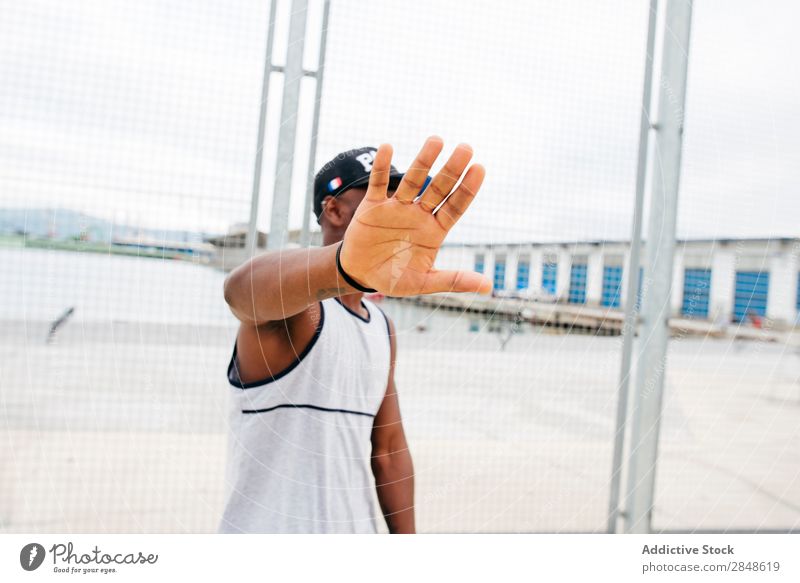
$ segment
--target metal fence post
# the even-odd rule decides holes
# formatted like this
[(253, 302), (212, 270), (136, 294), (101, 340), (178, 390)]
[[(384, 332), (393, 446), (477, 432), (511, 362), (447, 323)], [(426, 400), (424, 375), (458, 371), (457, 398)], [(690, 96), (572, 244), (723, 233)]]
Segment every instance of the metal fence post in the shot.
[(260, 190), (266, 118), (268, 102), (270, 78), (272, 69), (272, 53), (277, 0), (272, 0), (270, 6), (265, 54), (264, 73), (263, 77), (259, 120), (251, 199), (249, 222), (246, 242), (245, 246), (250, 256), (254, 255), (257, 248), (257, 220), (259, 204)]
[(267, 247), (271, 250), (283, 248), (287, 240), (293, 164), (301, 82), (304, 75), (303, 66), (303, 56), (307, 15), (307, 0), (292, 0), (286, 63), (284, 69), (284, 80), (283, 95), (277, 152), (277, 158), (270, 227)]
[(639, 286), (639, 271), (645, 184), (647, 168), (649, 137), (651, 120), (650, 115), (652, 88), (653, 57), (658, 5), (658, 0), (650, 0), (641, 111), (634, 212), (628, 270), (624, 322), (622, 330), (622, 350), (619, 380), (618, 401), (615, 429), (615, 435), (610, 486), (607, 532), (615, 533), (617, 528), (623, 452), (627, 422), (627, 415), (633, 341), (635, 337), (637, 314), (636, 304)]
[(625, 515), (625, 533), (645, 533), (650, 531), (654, 496), (656, 461), (663, 394), (676, 226), (677, 200), (679, 184), (688, 56), (692, 8), (691, 0), (667, 0), (655, 148), (655, 160), (652, 183), (646, 254), (648, 259), (647, 272), (650, 284), (642, 302), (642, 330), (637, 346), (638, 360), (636, 389), (632, 417)]
[(317, 70), (315, 76), (316, 80), (314, 109), (311, 133), (311, 141), (309, 151), (308, 182), (304, 206), (301, 235), (301, 247), (308, 247), (310, 243), (310, 216), (312, 211), (313, 195), (313, 187), (315, 175), (315, 165), (320, 112), (326, 47), (330, 4), (330, 0), (325, 0), (323, 10), (322, 23)]

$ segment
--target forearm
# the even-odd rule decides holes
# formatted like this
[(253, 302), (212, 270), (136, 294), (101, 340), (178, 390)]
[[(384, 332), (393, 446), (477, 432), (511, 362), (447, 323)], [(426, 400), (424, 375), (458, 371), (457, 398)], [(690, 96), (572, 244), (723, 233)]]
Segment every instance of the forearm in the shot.
[(409, 451), (406, 447), (404, 450), (382, 455), (374, 455), (372, 463), (376, 484), (378, 499), (390, 533), (395, 534), (404, 534), (415, 533), (414, 490), (414, 474), (412, 460)]
[(240, 320), (259, 324), (288, 318), (302, 311), (312, 304), (323, 299), (353, 293), (354, 289), (345, 283), (335, 266), (338, 243), (320, 248), (285, 250), (265, 253), (248, 261), (233, 271), (225, 281), (225, 298), (231, 309)]

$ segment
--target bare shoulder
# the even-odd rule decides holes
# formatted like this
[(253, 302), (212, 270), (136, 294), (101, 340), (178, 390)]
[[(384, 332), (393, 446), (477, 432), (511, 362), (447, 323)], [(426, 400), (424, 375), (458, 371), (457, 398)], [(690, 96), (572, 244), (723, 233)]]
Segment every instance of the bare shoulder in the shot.
[(319, 303), (315, 303), (290, 318), (268, 322), (260, 325), (240, 324), (236, 341), (236, 351), (241, 381), (245, 383), (254, 382), (274, 376), (292, 364), (308, 345), (317, 333), (322, 316), (322, 312)]

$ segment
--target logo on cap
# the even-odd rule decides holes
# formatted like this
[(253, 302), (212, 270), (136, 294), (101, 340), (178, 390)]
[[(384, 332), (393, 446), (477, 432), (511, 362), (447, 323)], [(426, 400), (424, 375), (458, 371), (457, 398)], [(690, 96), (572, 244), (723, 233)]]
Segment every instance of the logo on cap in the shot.
[(339, 177), (337, 177), (333, 179), (328, 183), (327, 188), (329, 192), (333, 192), (334, 191), (342, 185), (342, 179)]
[(360, 162), (365, 172), (371, 172), (373, 164), (377, 150), (369, 150), (357, 156), (356, 155), (356, 160)]

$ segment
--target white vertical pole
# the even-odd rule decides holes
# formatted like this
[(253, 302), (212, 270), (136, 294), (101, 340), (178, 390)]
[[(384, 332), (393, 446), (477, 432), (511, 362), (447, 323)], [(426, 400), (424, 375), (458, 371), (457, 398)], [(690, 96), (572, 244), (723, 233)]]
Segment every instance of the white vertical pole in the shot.
[(622, 460), (627, 421), (629, 382), (631, 370), (631, 357), (637, 317), (635, 306), (639, 283), (639, 271), (644, 198), (650, 127), (651, 122), (650, 115), (652, 88), (653, 57), (658, 5), (658, 0), (650, 0), (641, 111), (634, 212), (629, 262), (627, 269), (627, 282), (624, 323), (622, 330), (622, 347), (614, 444), (610, 488), (607, 532), (616, 533), (619, 513), (619, 500), (621, 485)]
[(274, 28), (277, 0), (271, 0), (270, 6), (267, 37), (266, 42), (264, 70), (262, 88), (256, 152), (251, 198), (250, 215), (246, 242), (245, 246), (249, 256), (253, 256), (257, 249), (257, 221), (259, 202), (263, 152), (265, 131), (270, 79), (272, 67), (272, 51), (274, 35)]
[(656, 464), (664, 382), (676, 225), (677, 201), (680, 175), (682, 140), (692, 5), (690, 0), (667, 0), (655, 148), (655, 160), (651, 191), (650, 212), (647, 236), (647, 273), (651, 283), (643, 297), (641, 334), (637, 344), (638, 352), (637, 382), (633, 405), (625, 517), (625, 533), (645, 533), (650, 531), (654, 496)]
[(309, 153), (308, 182), (305, 201), (301, 235), (301, 247), (308, 247), (310, 243), (310, 216), (312, 211), (313, 197), (313, 189), (315, 174), (315, 164), (320, 111), (326, 47), (330, 0), (325, 0), (323, 9), (322, 24), (317, 71), (315, 75), (316, 86), (315, 91), (315, 100)]
[(277, 159), (270, 228), (268, 235), (268, 249), (273, 250), (282, 248), (288, 239), (288, 224), (293, 163), (300, 92), (303, 75), (303, 55), (307, 14), (307, 0), (292, 0), (286, 63), (284, 69), (284, 82), (283, 95), (277, 152)]

